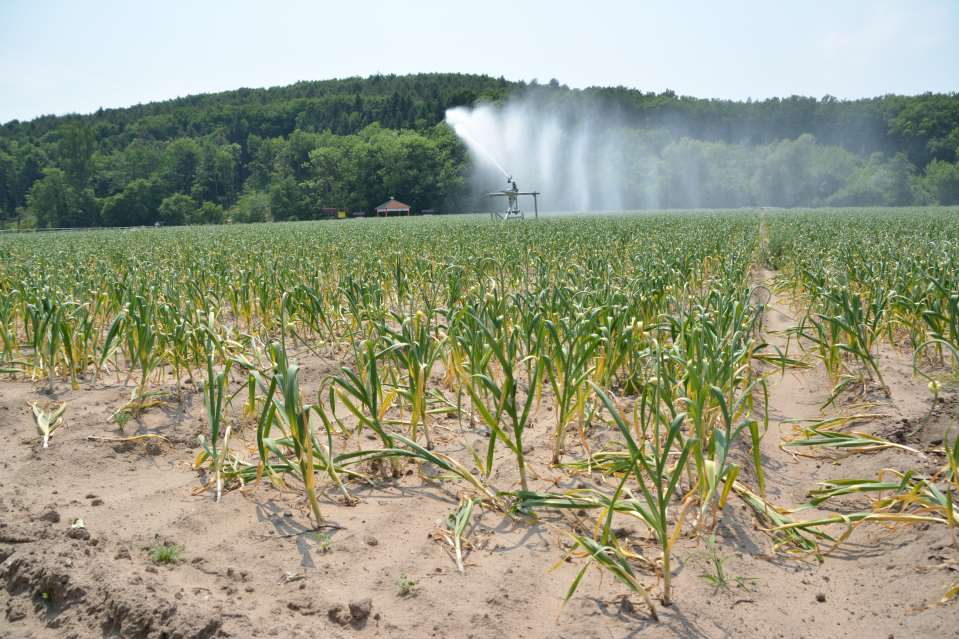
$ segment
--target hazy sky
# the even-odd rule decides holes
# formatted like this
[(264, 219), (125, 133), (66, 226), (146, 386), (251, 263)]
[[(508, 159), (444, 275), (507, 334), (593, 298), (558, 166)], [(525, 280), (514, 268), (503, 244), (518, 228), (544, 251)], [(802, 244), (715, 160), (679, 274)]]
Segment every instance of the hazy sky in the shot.
[(51, 113), (84, 112), (198, 93), (376, 73), (467, 72), (544, 82), (554, 77), (571, 86), (620, 85), (655, 91), (667, 89), (698, 97), (757, 98), (795, 94), (846, 97), (959, 90), (959, 0), (847, 1), (631, 1), (415, 0), (384, 2), (357, 0), (314, 1), (178, 0), (132, 1), (0, 0), (0, 122)]

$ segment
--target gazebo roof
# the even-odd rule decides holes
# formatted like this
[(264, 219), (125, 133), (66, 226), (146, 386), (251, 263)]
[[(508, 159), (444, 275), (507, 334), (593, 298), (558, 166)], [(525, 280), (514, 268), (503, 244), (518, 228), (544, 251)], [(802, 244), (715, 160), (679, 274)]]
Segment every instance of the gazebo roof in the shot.
[(401, 202), (392, 197), (382, 204), (376, 207), (375, 211), (407, 211), (411, 210), (410, 205)]

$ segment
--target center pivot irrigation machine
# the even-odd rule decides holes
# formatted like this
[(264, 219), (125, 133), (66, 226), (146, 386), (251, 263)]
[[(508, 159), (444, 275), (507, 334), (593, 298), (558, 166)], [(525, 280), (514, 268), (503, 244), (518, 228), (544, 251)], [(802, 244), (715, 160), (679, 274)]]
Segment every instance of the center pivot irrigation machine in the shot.
[(516, 183), (512, 176), (507, 176), (507, 183), (511, 186), (506, 190), (487, 193), (486, 197), (505, 197), (507, 201), (507, 207), (505, 212), (491, 212), (491, 219), (499, 218), (503, 220), (516, 219), (525, 219), (524, 213), (520, 210), (518, 202), (519, 196), (532, 196), (534, 204), (534, 214), (536, 219), (538, 219), (538, 203), (537, 196), (541, 193), (536, 191), (526, 192), (519, 191)]

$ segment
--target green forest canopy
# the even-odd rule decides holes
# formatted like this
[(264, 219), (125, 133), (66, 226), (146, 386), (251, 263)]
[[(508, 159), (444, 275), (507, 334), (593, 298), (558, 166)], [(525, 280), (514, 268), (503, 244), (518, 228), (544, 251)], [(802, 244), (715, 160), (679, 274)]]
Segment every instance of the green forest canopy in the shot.
[(854, 100), (794, 96), (756, 101), (711, 100), (624, 88), (569, 89), (554, 80), (547, 84), (515, 82), (480, 75), (422, 74), (301, 82), (288, 86), (198, 95), (84, 115), (43, 116), (27, 122), (11, 121), (0, 127), (0, 221), (45, 227), (237, 222), (315, 218), (322, 207), (367, 211), (393, 194), (419, 209), (454, 211), (475, 207), (467, 181), (469, 158), (463, 145), (443, 121), (447, 108), (486, 102), (501, 103), (513, 96), (534, 92), (549, 102), (586, 104), (615, 114), (635, 139), (635, 157), (624, 158), (623, 166), (630, 174), (633, 207), (652, 200), (668, 207), (956, 204), (959, 198), (959, 94), (892, 95)]

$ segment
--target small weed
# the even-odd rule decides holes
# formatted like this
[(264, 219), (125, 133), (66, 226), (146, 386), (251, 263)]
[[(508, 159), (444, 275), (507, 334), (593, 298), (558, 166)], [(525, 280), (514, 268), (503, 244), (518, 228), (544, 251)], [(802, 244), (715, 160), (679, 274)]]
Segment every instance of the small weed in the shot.
[(120, 432), (123, 433), (126, 425), (132, 417), (130, 412), (123, 410), (121, 410), (113, 415), (113, 419), (117, 425)]
[(408, 596), (415, 593), (417, 586), (417, 582), (411, 578), (404, 575), (399, 578), (397, 582), (398, 594), (402, 597)]
[(715, 534), (711, 534), (706, 540), (706, 549), (705, 553), (708, 564), (712, 568), (712, 572), (704, 572), (700, 576), (718, 589), (728, 589), (732, 582), (742, 588), (747, 589), (749, 583), (755, 581), (755, 578), (736, 576), (727, 574), (726, 570), (724, 565), (728, 558), (719, 555)]
[(332, 543), (332, 536), (327, 533), (318, 533), (315, 535), (315, 539), (318, 549), (323, 553), (328, 553), (333, 551)]
[(167, 542), (162, 544), (157, 542), (148, 551), (150, 557), (153, 562), (160, 564), (171, 564), (177, 562), (182, 551), (183, 547), (179, 545)]

